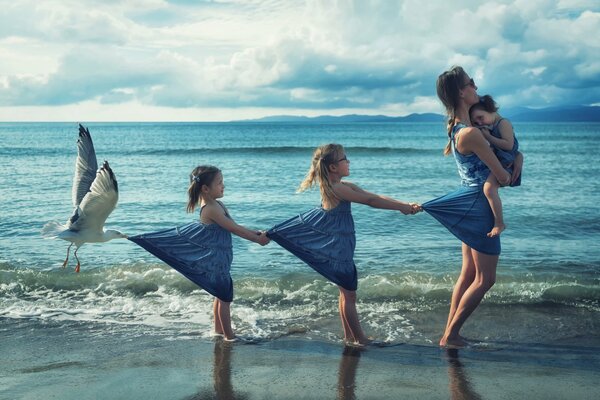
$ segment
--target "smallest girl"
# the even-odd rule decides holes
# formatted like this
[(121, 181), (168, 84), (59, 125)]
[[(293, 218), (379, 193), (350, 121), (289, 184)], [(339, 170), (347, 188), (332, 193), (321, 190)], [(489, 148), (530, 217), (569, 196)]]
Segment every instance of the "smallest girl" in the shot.
[(353, 258), (355, 247), (355, 232), (351, 209), (351, 202), (364, 204), (374, 208), (394, 210), (399, 211), (403, 214), (414, 214), (422, 210), (420, 205), (400, 201), (389, 197), (368, 192), (354, 184), (342, 179), (350, 175), (350, 162), (343, 147), (338, 144), (325, 144), (316, 149), (313, 155), (310, 169), (297, 191), (302, 192), (316, 185), (321, 189), (321, 207), (310, 210), (277, 225), (268, 231), (268, 236), (284, 248), (299, 258), (327, 279), (337, 285), (339, 290), (339, 310), (344, 336), (344, 342), (348, 345), (365, 346), (373, 341), (366, 336), (361, 327), (356, 308), (357, 272)]
[[(498, 113), (498, 106), (490, 95), (481, 96), (479, 103), (474, 104), (469, 110), (471, 122), (479, 128), (489, 143), (493, 146), (495, 153), (502, 165), (508, 172), (512, 174), (512, 165), (518, 152), (519, 145), (511, 123), (508, 119), (501, 117)], [(487, 234), (490, 237), (498, 236), (505, 228), (503, 217), (502, 202), (499, 196), (498, 190), (500, 185), (494, 174), (490, 173), (483, 187), (484, 194), (488, 200), (494, 216), (494, 226), (491, 231)], [(521, 180), (520, 175), (515, 182), (512, 182), (510, 186), (520, 186)]]
[(190, 214), (200, 205), (200, 221), (192, 223), (172, 229), (130, 237), (128, 238), (162, 260), (215, 297), (213, 304), (214, 322), (214, 331), (217, 336), (224, 336), (225, 341), (233, 341), (237, 339), (231, 327), (230, 306), (233, 299), (233, 285), (230, 273), (230, 268), (233, 258), (231, 233), (264, 246), (270, 241), (265, 232), (250, 230), (234, 222), (224, 204), (218, 200), (224, 195), (223, 173), (215, 166), (202, 165), (195, 168), (190, 175), (187, 210)]

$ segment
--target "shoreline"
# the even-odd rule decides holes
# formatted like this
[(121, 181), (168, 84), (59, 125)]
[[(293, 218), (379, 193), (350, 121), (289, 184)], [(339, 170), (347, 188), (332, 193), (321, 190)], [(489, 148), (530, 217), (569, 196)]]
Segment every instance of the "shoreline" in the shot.
[(211, 340), (193, 336), (176, 336), (147, 333), (131, 335), (119, 327), (112, 329), (92, 323), (63, 324), (28, 320), (12, 320), (2, 318), (0, 322), (4, 362), (0, 370), (0, 398), (120, 399), (157, 398), (172, 399), (305, 399), (350, 398), (365, 399), (414, 398), (419, 399), (476, 398), (497, 399), (526, 397), (530, 399), (595, 398), (600, 370), (600, 354), (598, 348), (565, 344), (549, 344), (492, 342), (476, 347), (458, 350), (444, 350), (434, 346), (397, 344), (385, 347), (349, 348), (339, 344), (293, 335), (252, 344), (226, 343), (219, 339)]

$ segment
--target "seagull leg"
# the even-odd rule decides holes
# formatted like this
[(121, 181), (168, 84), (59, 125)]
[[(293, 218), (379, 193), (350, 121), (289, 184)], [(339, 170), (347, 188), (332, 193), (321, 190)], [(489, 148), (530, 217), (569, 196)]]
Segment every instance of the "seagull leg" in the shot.
[(74, 253), (75, 257), (77, 260), (77, 264), (75, 268), (75, 272), (78, 273), (80, 272), (80, 262), (77, 256), (77, 254), (78, 248), (77, 248)]
[(68, 262), (69, 257), (70, 249), (73, 244), (74, 243), (71, 243), (68, 248), (67, 251), (67, 255), (62, 267), (65, 268)]

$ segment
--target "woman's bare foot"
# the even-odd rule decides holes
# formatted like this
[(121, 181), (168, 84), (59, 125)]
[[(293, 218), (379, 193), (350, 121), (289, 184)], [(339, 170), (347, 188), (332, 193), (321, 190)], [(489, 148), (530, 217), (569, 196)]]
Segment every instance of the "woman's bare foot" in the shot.
[(505, 230), (506, 226), (503, 224), (495, 224), (495, 225), (491, 231), (486, 235), (489, 237), (494, 237), (498, 236)]

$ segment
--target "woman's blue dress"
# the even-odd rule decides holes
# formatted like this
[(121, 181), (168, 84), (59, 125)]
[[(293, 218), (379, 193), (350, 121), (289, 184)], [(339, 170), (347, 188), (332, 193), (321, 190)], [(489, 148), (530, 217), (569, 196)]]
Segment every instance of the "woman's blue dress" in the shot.
[(330, 210), (316, 208), (299, 215), (275, 226), (268, 231), (268, 237), (309, 265), (316, 271), (332, 282), (347, 290), (353, 291), (357, 290), (357, 271), (353, 259), (356, 241), (355, 236), (354, 224), (351, 212), (351, 202), (341, 200), (337, 207)]
[(454, 127), (451, 137), (451, 147), (462, 181), (462, 186), (455, 191), (422, 204), (424, 210), (435, 218), (460, 240), (472, 248), (482, 253), (492, 255), (499, 255), (501, 251), (500, 236), (491, 237), (486, 236), (494, 226), (494, 217), (488, 201), (483, 192), (483, 186), (490, 172), (489, 168), (474, 154), (466, 156), (458, 152), (455, 147), (455, 135), (461, 129), (467, 127), (463, 124), (458, 124)]
[(233, 285), (230, 273), (230, 268), (233, 258), (231, 233), (217, 224), (204, 224), (197, 221), (183, 226), (129, 237), (129, 239), (168, 264), (203, 289), (223, 301), (230, 303), (233, 299)]

